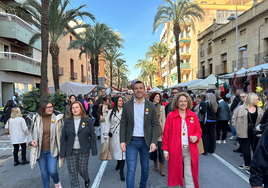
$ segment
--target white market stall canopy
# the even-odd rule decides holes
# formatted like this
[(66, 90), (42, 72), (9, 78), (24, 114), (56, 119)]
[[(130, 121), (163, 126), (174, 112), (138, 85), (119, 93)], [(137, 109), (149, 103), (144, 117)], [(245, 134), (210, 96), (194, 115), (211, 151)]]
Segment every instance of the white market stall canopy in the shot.
[[(268, 70), (268, 64), (262, 64), (260, 65), (246, 69), (242, 70), (236, 72), (236, 75), (237, 77), (241, 77), (245, 76), (246, 73), (248, 73), (248, 75), (252, 75), (256, 74), (262, 70), (264, 70), (267, 74)], [(228, 74), (219, 76), (220, 79), (225, 79), (223, 78), (227, 79), (230, 78), (234, 78), (234, 75), (235, 73), (230, 73)]]
[(158, 88), (157, 86), (155, 87), (148, 92), (163, 92), (163, 90)]
[[(72, 95), (72, 94), (76, 96), (78, 96), (80, 94), (85, 94), (89, 93), (93, 90), (95, 89), (96, 85), (86, 85), (78, 83), (67, 81), (66, 82), (59, 85), (61, 91), (65, 92), (68, 95)], [(49, 87), (49, 92), (51, 93), (55, 93), (54, 85), (53, 87)]]
[[(189, 86), (188, 89), (189, 90), (204, 90), (208, 88), (212, 89), (216, 89), (215, 84), (217, 82), (217, 78), (212, 74), (210, 75), (205, 79), (198, 83), (194, 85)], [(225, 84), (224, 83), (224, 82), (220, 80), (219, 81), (219, 85)]]
[(204, 80), (202, 79), (196, 79), (198, 80), (194, 80), (180, 83), (176, 85), (169, 87), (168, 89), (176, 88), (183, 87), (187, 86), (189, 89), (189, 86), (195, 85), (201, 82), (202, 81)]

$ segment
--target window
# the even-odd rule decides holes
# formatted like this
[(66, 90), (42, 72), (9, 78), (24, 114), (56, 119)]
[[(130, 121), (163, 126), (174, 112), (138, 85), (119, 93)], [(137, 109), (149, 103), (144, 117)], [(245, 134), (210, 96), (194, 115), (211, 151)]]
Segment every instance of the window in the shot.
[(265, 24), (267, 24), (268, 22), (268, 17), (266, 17), (265, 20)]
[(209, 68), (210, 74), (213, 74), (213, 63), (212, 59), (210, 59), (208, 60), (209, 66), (210, 70)]
[(221, 55), (222, 62), (228, 61), (227, 60), (227, 53), (225, 53)]
[(221, 44), (225, 44), (226, 42), (226, 38), (221, 40)]
[(240, 31), (240, 35), (242, 35), (246, 34), (246, 29), (244, 29)]
[(212, 41), (211, 38), (208, 42), (208, 54), (212, 53)]
[(83, 65), (81, 65), (81, 78), (82, 82), (84, 79), (83, 76), (84, 78), (83, 69)]
[(73, 59), (70, 59), (70, 66), (71, 74), (71, 78), (74, 78), (74, 63)]
[(204, 43), (202, 43), (201, 46), (200, 56), (203, 57), (204, 55)]
[(224, 68), (223, 73), (227, 73), (227, 53), (223, 54), (222, 53), (221, 57), (223, 64), (223, 70)]
[(72, 40), (72, 36), (70, 36), (70, 43)]

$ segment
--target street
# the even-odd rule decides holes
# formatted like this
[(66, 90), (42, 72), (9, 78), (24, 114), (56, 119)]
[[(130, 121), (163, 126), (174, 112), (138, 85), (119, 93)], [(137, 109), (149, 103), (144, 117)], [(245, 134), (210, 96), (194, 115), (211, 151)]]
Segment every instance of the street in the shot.
[[(249, 177), (244, 170), (239, 170), (237, 167), (243, 163), (243, 159), (238, 153), (234, 153), (232, 150), (238, 148), (233, 144), (237, 142), (232, 140), (227, 140), (227, 144), (217, 144), (217, 148), (215, 154), (209, 154), (206, 156), (200, 154), (199, 179), (200, 188), (249, 188), (248, 179)], [(5, 188), (9, 187), (14, 188), (42, 188), (42, 181), (38, 163), (32, 171), (29, 165), (20, 165), (14, 168), (13, 161), (13, 155), (12, 157), (13, 146), (10, 144), (8, 136), (4, 135), (0, 137), (0, 188)], [(91, 181), (91, 187), (94, 181), (94, 188), (98, 187), (103, 188), (111, 188), (124, 187), (126, 186), (125, 182), (122, 182), (119, 177), (119, 171), (115, 171), (116, 160), (108, 161), (106, 167), (105, 166), (105, 162), (100, 161), (97, 156), (94, 157), (90, 156), (89, 163), (89, 174)], [(155, 172), (153, 169), (153, 162), (150, 160), (150, 172), (147, 187), (150, 188), (167, 188), (167, 177), (162, 177), (159, 172)], [(59, 174), (62, 185), (63, 188), (70, 188), (67, 166), (65, 163), (64, 166), (59, 169)], [(136, 188), (139, 184), (140, 174), (140, 166), (138, 161), (138, 164), (136, 174)], [(84, 181), (80, 176), (80, 186), (84, 188)], [(29, 161), (30, 146), (27, 151), (27, 158)], [(101, 147), (99, 139), (98, 142), (99, 151)], [(167, 163), (165, 163), (165, 170), (167, 173)], [(51, 188), (54, 187), (51, 178)], [(101, 165), (106, 168), (100, 169)], [(231, 133), (228, 134), (227, 138), (230, 137)], [(105, 170), (102, 176), (102, 170)], [(125, 171), (126, 173), (126, 166)]]

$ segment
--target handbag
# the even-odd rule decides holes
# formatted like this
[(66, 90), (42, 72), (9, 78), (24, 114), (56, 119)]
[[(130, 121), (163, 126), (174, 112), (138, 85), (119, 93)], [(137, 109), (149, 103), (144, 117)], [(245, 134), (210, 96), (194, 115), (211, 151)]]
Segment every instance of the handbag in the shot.
[(9, 120), (7, 121), (8, 125), (8, 127), (5, 131), (6, 136), (7, 135), (11, 134), (9, 132)]
[[(198, 118), (200, 123), (205, 124), (206, 123), (207, 115), (207, 109), (205, 113), (206, 114), (201, 114), (199, 111), (198, 116)], [(207, 106), (207, 105), (205, 102), (204, 104)]]
[(104, 142), (102, 145), (101, 152), (100, 150), (99, 160), (103, 161), (112, 160), (112, 157), (110, 147), (110, 143), (108, 142)]
[(200, 137), (199, 142), (197, 145), (199, 154), (203, 154), (204, 152), (204, 148), (202, 138), (201, 139)]

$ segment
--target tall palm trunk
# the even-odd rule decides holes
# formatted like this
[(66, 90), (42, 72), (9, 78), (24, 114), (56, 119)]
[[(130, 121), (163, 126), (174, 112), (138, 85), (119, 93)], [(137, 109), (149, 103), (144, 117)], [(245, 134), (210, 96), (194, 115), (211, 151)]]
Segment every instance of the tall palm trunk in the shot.
[(181, 32), (181, 31), (180, 27), (178, 23), (175, 23), (174, 26), (174, 32), (173, 30), (176, 40), (176, 55), (177, 71), (178, 79), (178, 83), (181, 83), (181, 79), (180, 68), (180, 59), (179, 44), (179, 35)]
[(150, 77), (150, 87), (152, 90), (152, 75), (148, 76)]
[(95, 63), (96, 65), (95, 60), (94, 58), (90, 58), (91, 71), (92, 81), (92, 85), (96, 85), (96, 80), (95, 80), (96, 78), (95, 73), (96, 75), (95, 68)]
[(41, 47), (42, 51), (41, 70), (41, 74), (40, 93), (40, 100), (46, 99), (47, 97), (47, 65), (48, 47), (49, 29), (49, 0), (41, 0), (42, 8), (42, 10), (41, 15), (42, 13), (41, 20), (41, 42), (42, 46)]
[(120, 83), (120, 71), (118, 66), (118, 74), (117, 72), (118, 80), (118, 84), (117, 88), (119, 89)]
[(59, 93), (60, 92), (59, 83), (59, 75), (58, 68), (59, 70), (58, 60), (58, 56), (60, 51), (59, 48), (58, 44), (56, 42), (52, 42), (50, 45), (50, 48), (49, 48), (51, 56), (52, 56), (52, 67), (53, 77), (54, 83), (55, 93)]
[(99, 85), (98, 81), (99, 73), (98, 75), (99, 71), (99, 58), (98, 55), (95, 59), (95, 72), (96, 70), (95, 74), (96, 72), (95, 77), (95, 82), (96, 80), (95, 84), (98, 85)]
[(110, 62), (110, 86), (112, 89), (113, 82), (112, 78), (113, 78), (112, 70), (113, 68), (113, 64), (114, 63)]
[(159, 67), (160, 77), (160, 81), (159, 85), (162, 85), (163, 82), (162, 77), (162, 70), (161, 66), (162, 58), (159, 57), (160, 61), (159, 59)]

